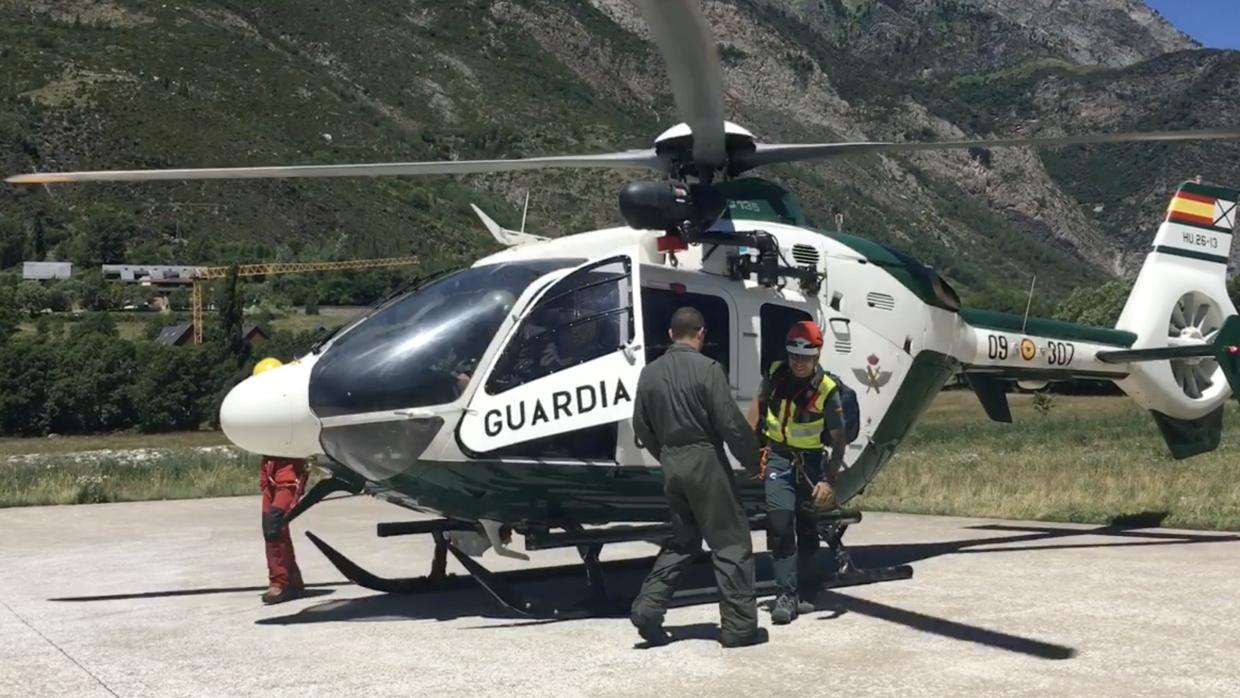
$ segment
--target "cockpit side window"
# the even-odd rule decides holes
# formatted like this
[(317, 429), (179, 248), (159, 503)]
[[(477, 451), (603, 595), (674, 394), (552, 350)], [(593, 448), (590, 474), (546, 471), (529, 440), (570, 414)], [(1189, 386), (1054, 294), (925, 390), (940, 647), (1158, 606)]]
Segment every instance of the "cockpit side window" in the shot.
[(496, 395), (554, 373), (609, 354), (628, 344), (634, 335), (630, 262), (628, 257), (604, 261), (575, 271), (554, 284), (524, 318), (498, 359), (485, 387), (487, 394)]

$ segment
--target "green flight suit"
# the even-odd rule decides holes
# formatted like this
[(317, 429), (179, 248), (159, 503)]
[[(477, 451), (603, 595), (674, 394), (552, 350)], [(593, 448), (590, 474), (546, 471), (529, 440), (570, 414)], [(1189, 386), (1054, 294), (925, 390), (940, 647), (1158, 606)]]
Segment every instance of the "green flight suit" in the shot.
[(664, 473), (664, 491), (671, 514), (673, 537), (662, 549), (631, 608), (635, 624), (640, 619), (661, 621), (678, 581), (705, 540), (709, 545), (720, 594), (721, 640), (744, 639), (757, 629), (754, 562), (749, 526), (736, 493), (733, 473), (724, 450), (724, 443), (748, 471), (757, 474), (759, 466), (759, 446), (755, 435), (733, 398), (726, 378), (719, 364), (686, 344), (675, 343), (661, 356), (643, 369), (636, 389), (633, 426), (642, 446), (659, 460)]

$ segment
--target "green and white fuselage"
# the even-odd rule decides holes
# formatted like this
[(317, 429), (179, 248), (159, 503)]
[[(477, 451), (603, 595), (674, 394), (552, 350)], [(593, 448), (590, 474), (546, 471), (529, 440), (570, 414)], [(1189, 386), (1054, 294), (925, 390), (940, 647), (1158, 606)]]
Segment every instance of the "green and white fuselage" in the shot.
[[(1155, 415), (1175, 455), (1190, 455), (1218, 444), (1211, 422), (1231, 390), (1210, 358), (1126, 364), (1104, 359), (1108, 351), (1209, 343), (1225, 317), (1236, 314), (1225, 291), (1224, 270), (1231, 234), (1219, 224), (1196, 238), (1164, 222), (1118, 329), (1102, 329), (961, 308), (954, 292), (933, 270), (899, 252), (855, 236), (807, 228), (791, 196), (762, 179), (727, 181), (729, 209), (714, 231), (762, 230), (776, 237), (787, 265), (817, 270), (822, 284), (805, 288), (795, 279), (773, 288), (730, 274), (731, 258), (748, 253), (741, 247), (703, 243), (669, 253), (660, 243), (661, 233), (618, 227), (552, 239), (507, 235), (518, 244), (386, 304), (293, 364), (245, 380), (224, 403), (224, 431), (242, 448), (271, 455), (315, 457), (365, 480), (368, 493), (397, 504), (455, 519), (547, 524), (666, 520), (658, 463), (636, 442), (629, 419), (640, 369), (666, 345), (666, 316), (680, 304), (702, 308), (708, 323), (707, 353), (720, 361), (742, 411), (757, 391), (765, 365), (776, 359), (788, 324), (809, 317), (821, 325), (826, 341), (821, 364), (856, 390), (860, 407), (861, 435), (848, 447), (838, 495), (846, 503), (872, 481), (949, 378), (963, 370), (995, 420), (1007, 417), (1002, 380), (1048, 381), (1084, 377), (1114, 380)], [(762, 485), (737, 472), (742, 501), (751, 514), (762, 510)], [(1185, 184), (1181, 190), (1226, 203), (1240, 199), (1235, 191)], [(1189, 247), (1195, 239), (1213, 247), (1214, 259)]]

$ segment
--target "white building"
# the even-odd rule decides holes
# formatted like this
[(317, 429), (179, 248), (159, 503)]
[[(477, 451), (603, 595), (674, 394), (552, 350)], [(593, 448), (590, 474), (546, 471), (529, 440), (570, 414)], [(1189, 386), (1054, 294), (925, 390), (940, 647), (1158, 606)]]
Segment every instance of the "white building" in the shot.
[(72, 262), (40, 262), (24, 261), (22, 275), (23, 280), (32, 280), (39, 281), (70, 278), (72, 271)]

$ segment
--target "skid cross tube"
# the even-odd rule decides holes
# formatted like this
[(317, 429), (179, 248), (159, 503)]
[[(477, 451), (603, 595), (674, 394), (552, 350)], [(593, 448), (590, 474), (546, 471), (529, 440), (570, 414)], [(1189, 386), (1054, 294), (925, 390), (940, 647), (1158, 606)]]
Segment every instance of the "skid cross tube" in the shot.
[[(583, 618), (615, 611), (616, 605), (606, 594), (606, 573), (651, 569), (655, 556), (600, 561), (600, 553), (606, 543), (656, 539), (671, 532), (670, 524), (629, 525), (588, 530), (574, 522), (557, 524), (565, 533), (549, 534), (547, 525), (524, 528), (528, 550), (577, 547), (582, 563), (494, 572), (453, 545), (446, 534), (454, 530), (477, 531), (475, 523), (449, 519), (423, 521), (384, 523), (377, 526), (379, 536), (431, 534), (435, 545), (430, 575), (412, 578), (385, 578), (364, 569), (309, 531), (305, 535), (351, 583), (383, 593), (413, 594), (456, 590), (478, 586), (504, 608), (522, 617), (558, 619)], [(833, 509), (818, 514), (819, 539), (825, 543), (833, 570), (820, 575), (816, 588), (827, 589), (912, 578), (912, 568), (907, 565), (870, 569), (857, 569), (841, 540), (846, 527), (861, 521), (861, 513)], [(513, 584), (584, 573), (589, 594), (577, 603), (535, 601), (518, 592)], [(678, 604), (718, 596), (717, 586), (681, 589), (673, 597)], [(449, 553), (467, 571), (466, 575), (448, 574), (446, 568)], [(767, 524), (765, 514), (749, 517), (750, 530), (763, 530)], [(757, 593), (767, 596), (776, 589), (770, 580), (757, 583)], [(694, 563), (709, 563), (710, 554), (701, 550)]]
[(288, 513), (284, 518), (283, 525), (287, 525), (311, 507), (318, 503), (330, 494), (343, 491), (355, 495), (361, 492), (361, 484), (334, 476), (317, 482)]

